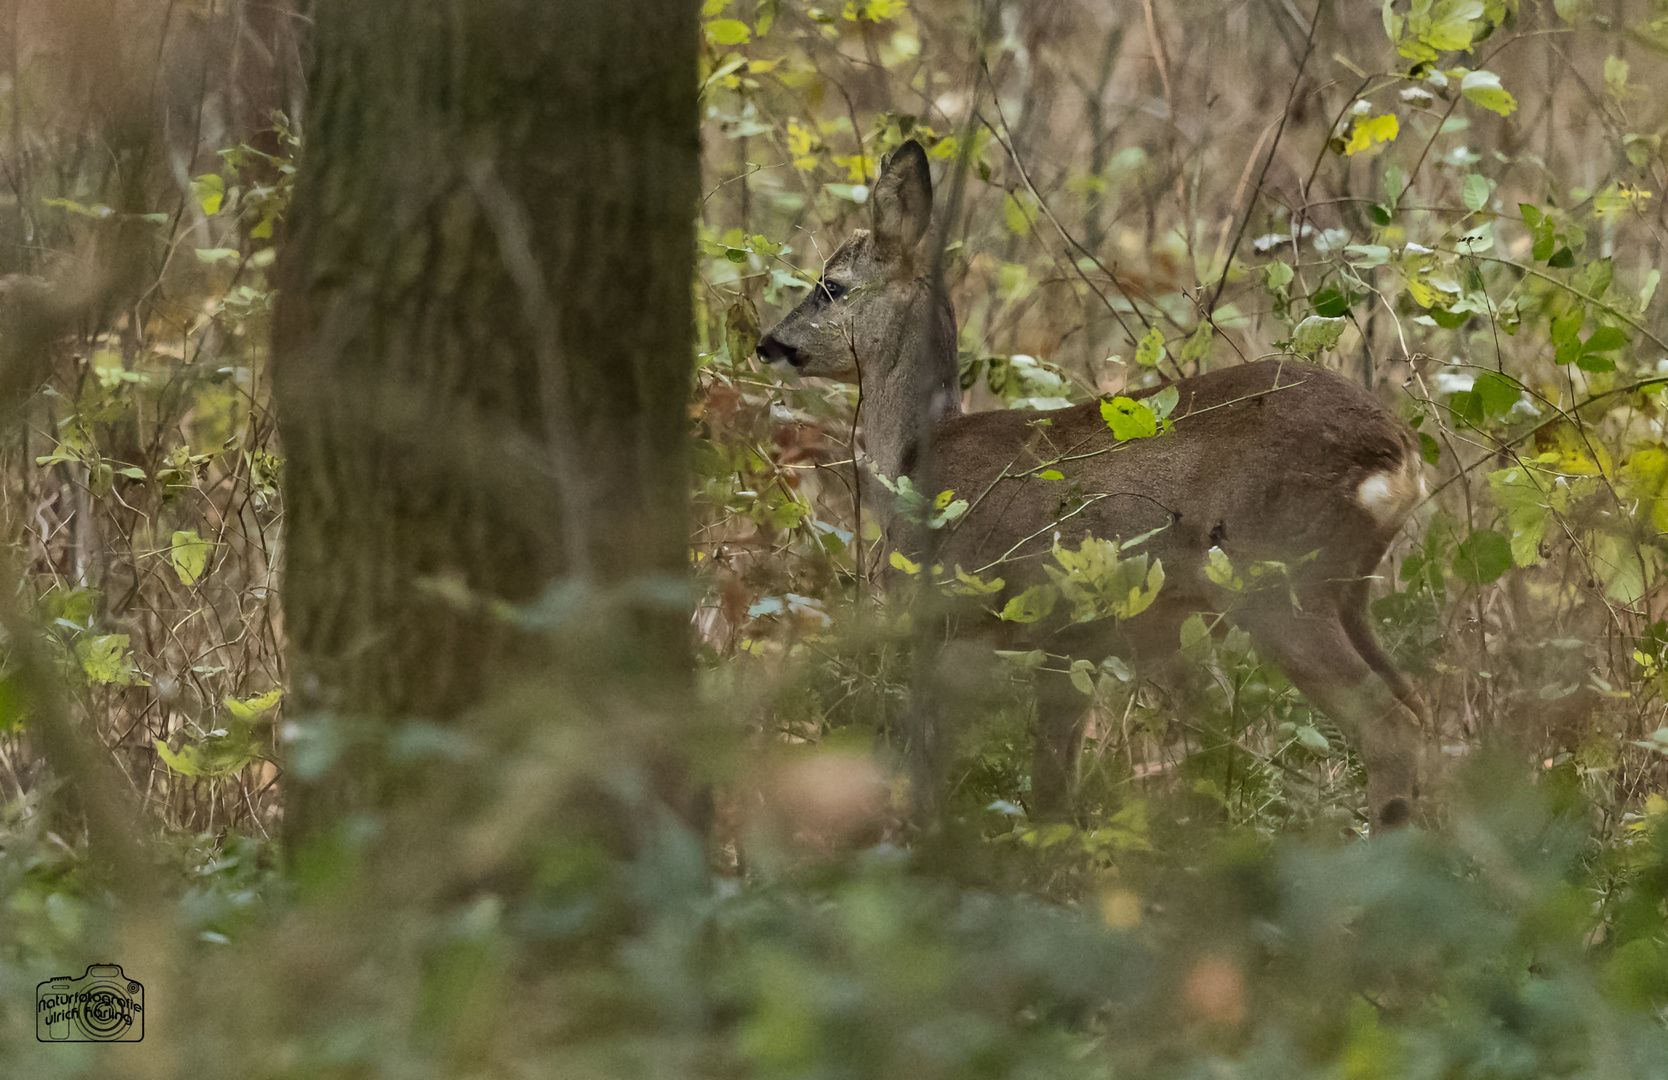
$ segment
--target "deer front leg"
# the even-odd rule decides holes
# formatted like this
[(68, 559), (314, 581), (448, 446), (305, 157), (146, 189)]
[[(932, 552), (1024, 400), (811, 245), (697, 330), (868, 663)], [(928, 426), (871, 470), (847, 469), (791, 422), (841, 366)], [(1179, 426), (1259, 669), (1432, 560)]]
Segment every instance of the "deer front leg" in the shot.
[(1083, 737), (1083, 724), (1089, 700), (1071, 684), (1069, 676), (1061, 672), (1042, 670), (1037, 673), (1035, 680), (1036, 711), (1035, 738), (1029, 807), (1032, 817), (1041, 820), (1065, 820), (1071, 816), (1071, 792), (1077, 759)]
[(1335, 608), (1301, 611), (1271, 608), (1234, 613), (1235, 621), (1250, 633), (1260, 654), (1274, 662), (1310, 701), (1333, 720), (1358, 751), (1367, 771), (1369, 824), (1374, 833), (1399, 827), (1411, 820), (1418, 792), (1421, 731), (1417, 717), (1354, 646), (1340, 613)]

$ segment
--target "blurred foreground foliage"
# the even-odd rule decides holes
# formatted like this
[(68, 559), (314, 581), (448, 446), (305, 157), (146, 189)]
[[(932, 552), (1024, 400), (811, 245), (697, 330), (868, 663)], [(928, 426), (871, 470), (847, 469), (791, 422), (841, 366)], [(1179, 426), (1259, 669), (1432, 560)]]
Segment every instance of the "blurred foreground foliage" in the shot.
[[(754, 870), (744, 887), (709, 877), (702, 840), (665, 814), (627, 765), (613, 775), (570, 775), (572, 791), (609, 791), (616, 827), (598, 830), (571, 814), (525, 845), (518, 885), (468, 889), (457, 860), (429, 866), (404, 854), (459, 830), (417, 824), (436, 803), (349, 823), (280, 879), (259, 844), (235, 837), (184, 844), (166, 857), (177, 883), (168, 904), (147, 923), (93, 884), (76, 857), (29, 820), (11, 820), (0, 888), (9, 916), (0, 967), (0, 1069), (12, 1076), (82, 1075), (117, 1066), (124, 1047), (37, 1045), (27, 1004), (39, 974), (108, 954), (122, 956), (155, 1005), (148, 1036), (166, 1046), (171, 1070), (259, 1077), (494, 1076), (1025, 1077), (1122, 1076), (1509, 1077), (1668, 1077), (1668, 810), (1660, 800), (1616, 837), (1595, 833), (1592, 807), (1557, 773), (1530, 785), (1507, 755), (1469, 764), (1454, 791), (1449, 827), (1440, 833), (1409, 830), (1369, 842), (1268, 835), (1190, 817), (1186, 805), (1156, 801), (1116, 860), (1094, 859), (1070, 844), (994, 845), (967, 834), (908, 851), (883, 844), (830, 860), (756, 836)], [(500, 792), (486, 820), (518, 798), (506, 778), (581, 747), (567, 740), (508, 759), (454, 750), (434, 758), (449, 779)]]

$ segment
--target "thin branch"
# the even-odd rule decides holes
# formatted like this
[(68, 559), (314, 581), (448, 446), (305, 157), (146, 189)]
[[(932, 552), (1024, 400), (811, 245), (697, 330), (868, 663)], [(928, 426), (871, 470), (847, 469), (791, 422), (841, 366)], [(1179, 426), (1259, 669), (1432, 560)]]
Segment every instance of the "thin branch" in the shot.
[(1291, 112), (1297, 90), (1313, 51), (1315, 30), (1319, 20), (1320, 4), (1317, 0), (1316, 12), (1310, 21), (1303, 55), (1292, 80), (1273, 140), (1258, 177), (1256, 186), (1242, 216), (1226, 258), (1221, 276), (1206, 308), (1207, 315), (1213, 315), (1219, 302), (1234, 259), (1259, 197)]

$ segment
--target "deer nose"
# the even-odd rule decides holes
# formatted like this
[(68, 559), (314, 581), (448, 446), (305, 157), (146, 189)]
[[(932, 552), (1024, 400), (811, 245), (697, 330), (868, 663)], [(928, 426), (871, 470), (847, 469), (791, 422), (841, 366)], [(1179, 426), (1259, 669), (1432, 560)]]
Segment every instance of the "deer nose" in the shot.
[(772, 333), (768, 333), (758, 342), (757, 353), (766, 364), (784, 361), (796, 368), (803, 365), (804, 358), (798, 349), (782, 342)]

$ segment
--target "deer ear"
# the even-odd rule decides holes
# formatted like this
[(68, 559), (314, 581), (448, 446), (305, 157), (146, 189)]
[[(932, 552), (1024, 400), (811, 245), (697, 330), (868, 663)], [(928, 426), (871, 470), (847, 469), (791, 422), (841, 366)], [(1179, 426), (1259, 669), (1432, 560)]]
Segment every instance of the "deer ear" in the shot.
[(896, 259), (914, 248), (925, 233), (930, 219), (932, 204), (932, 187), (926, 154), (919, 142), (911, 140), (902, 144), (884, 159), (873, 189), (874, 234), (878, 252), (886, 260)]

